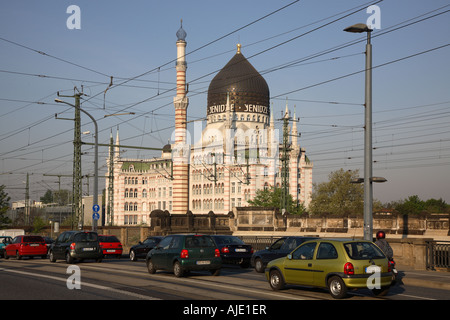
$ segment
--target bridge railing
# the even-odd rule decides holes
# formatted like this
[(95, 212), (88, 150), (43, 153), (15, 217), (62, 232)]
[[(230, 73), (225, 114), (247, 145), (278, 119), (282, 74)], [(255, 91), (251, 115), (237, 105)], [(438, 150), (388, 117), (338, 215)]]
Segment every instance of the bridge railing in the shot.
[(427, 269), (444, 268), (450, 268), (450, 241), (427, 241), (426, 252), (426, 259)]

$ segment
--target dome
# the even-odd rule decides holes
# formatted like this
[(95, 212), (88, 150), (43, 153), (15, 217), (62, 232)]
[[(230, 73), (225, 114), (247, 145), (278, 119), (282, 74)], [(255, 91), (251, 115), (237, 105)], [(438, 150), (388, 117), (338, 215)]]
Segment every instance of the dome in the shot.
[(234, 112), (238, 112), (269, 115), (270, 114), (269, 101), (269, 88), (265, 80), (243, 55), (240, 51), (240, 45), (238, 45), (238, 51), (232, 58), (213, 79), (209, 85), (207, 103), (207, 115), (218, 113), (226, 112), (227, 92), (230, 96), (230, 103), (233, 107)]
[(181, 25), (179, 29), (176, 34), (177, 38), (177, 41), (185, 41), (187, 34), (183, 28), (182, 25), (182, 19), (181, 21)]

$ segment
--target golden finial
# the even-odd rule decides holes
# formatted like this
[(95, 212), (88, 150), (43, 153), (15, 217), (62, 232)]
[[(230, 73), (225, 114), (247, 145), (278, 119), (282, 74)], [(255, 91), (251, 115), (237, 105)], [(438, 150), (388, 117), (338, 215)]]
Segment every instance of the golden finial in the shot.
[(237, 54), (240, 54), (241, 52), (241, 44), (238, 43), (237, 46)]

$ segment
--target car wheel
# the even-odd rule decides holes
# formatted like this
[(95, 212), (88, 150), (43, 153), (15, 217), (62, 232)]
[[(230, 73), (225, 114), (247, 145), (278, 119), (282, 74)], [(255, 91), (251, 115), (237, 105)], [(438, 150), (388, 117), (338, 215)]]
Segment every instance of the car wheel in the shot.
[(332, 276), (328, 281), (328, 286), (330, 293), (333, 298), (338, 299), (344, 298), (347, 294), (347, 288), (345, 284), (341, 278), (337, 276)]
[(149, 274), (155, 274), (156, 272), (156, 270), (153, 264), (151, 259), (150, 258), (147, 262), (147, 267)]
[(221, 272), (221, 269), (214, 269), (209, 271), (211, 272), (210, 273), (214, 276), (219, 276)]
[(69, 251), (68, 253), (67, 251), (65, 259), (67, 264), (73, 264), (74, 260), (70, 255)]
[(280, 290), (284, 288), (285, 284), (284, 280), (280, 271), (278, 270), (271, 270), (269, 276), (269, 281), (270, 285), (273, 290)]
[(130, 250), (129, 257), (131, 261), (137, 261), (137, 259), (136, 254), (134, 250)]
[(56, 262), (56, 260), (54, 256), (53, 251), (50, 251), (49, 256), (50, 263), (51, 262)]
[(4, 253), (4, 258), (7, 259), (9, 259), (9, 257), (6, 252), (6, 249)]
[(178, 277), (182, 277), (184, 274), (184, 270), (183, 270), (181, 265), (180, 262), (176, 261), (173, 266), (173, 271), (175, 276)]
[(255, 261), (255, 268), (256, 272), (260, 273), (264, 273), (265, 269), (265, 267), (263, 261), (259, 258), (258, 257)]
[(385, 296), (389, 291), (390, 287), (388, 286), (386, 287), (382, 287), (379, 289), (372, 289), (373, 294), (377, 296)]
[(19, 250), (18, 252), (17, 250), (16, 255), (17, 260), (21, 260), (22, 258), (23, 257), (19, 254)]

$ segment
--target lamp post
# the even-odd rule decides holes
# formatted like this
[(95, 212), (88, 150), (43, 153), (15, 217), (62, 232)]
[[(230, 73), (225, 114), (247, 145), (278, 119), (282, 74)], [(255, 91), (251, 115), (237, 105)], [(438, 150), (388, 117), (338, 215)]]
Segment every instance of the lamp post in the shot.
[(371, 33), (373, 30), (369, 28), (366, 24), (359, 23), (343, 29), (345, 32), (358, 33), (366, 32), (367, 34), (365, 73), (365, 119), (364, 158), (364, 239), (372, 241), (373, 239), (373, 201), (372, 168), (372, 56)]
[[(87, 112), (79, 107), (76, 106), (72, 104), (59, 99), (55, 99), (54, 101), (58, 103), (63, 103), (73, 107), (80, 110), (82, 112), (89, 116), (93, 122), (95, 127), (95, 155), (94, 176), (94, 186), (93, 201), (93, 205), (98, 205), (98, 128), (96, 120)], [(97, 230), (97, 219), (92, 218), (94, 219), (93, 220), (92, 230), (96, 232)]]

